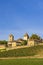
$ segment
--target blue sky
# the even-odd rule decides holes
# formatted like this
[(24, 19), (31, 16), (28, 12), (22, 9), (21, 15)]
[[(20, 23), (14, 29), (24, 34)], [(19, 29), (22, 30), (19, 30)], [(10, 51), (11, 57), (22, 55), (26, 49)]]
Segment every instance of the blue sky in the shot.
[(8, 37), (11, 32), (15, 37), (15, 39), (22, 37), (23, 37), (23, 36), (26, 32), (30, 35), (33, 33), (35, 33), (41, 36), (42, 38), (43, 36), (43, 0), (0, 0), (0, 40), (8, 40)]

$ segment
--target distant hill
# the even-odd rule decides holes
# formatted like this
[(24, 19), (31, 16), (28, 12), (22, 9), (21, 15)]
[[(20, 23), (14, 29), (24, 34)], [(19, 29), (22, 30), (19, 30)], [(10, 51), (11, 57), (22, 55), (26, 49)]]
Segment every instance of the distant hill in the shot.
[(41, 55), (43, 55), (43, 46), (34, 46), (36, 47), (31, 47), (25, 48), (15, 49), (6, 51), (6, 50), (2, 52), (0, 52), (0, 57), (17, 57), (28, 56)]

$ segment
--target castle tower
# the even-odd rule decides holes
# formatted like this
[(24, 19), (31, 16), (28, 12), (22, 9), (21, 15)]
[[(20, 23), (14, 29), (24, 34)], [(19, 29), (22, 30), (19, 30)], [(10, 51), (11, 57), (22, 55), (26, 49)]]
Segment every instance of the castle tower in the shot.
[(24, 40), (28, 40), (29, 39), (29, 35), (26, 33), (24, 36)]
[(14, 37), (11, 33), (9, 36), (9, 41), (14, 41)]

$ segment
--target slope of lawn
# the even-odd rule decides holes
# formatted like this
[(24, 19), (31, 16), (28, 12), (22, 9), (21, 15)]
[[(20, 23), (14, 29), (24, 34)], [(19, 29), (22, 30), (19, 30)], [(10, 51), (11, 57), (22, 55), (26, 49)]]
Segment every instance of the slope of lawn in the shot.
[(0, 52), (0, 57), (17, 57), (28, 56), (32, 56), (42, 53), (43, 56), (43, 46), (34, 46), (36, 47), (31, 47), (25, 48), (15, 49), (7, 51)]
[(11, 59), (7, 60), (0, 60), (0, 65), (43, 65), (43, 59), (14, 59), (16, 60), (13, 59), (9, 60)]

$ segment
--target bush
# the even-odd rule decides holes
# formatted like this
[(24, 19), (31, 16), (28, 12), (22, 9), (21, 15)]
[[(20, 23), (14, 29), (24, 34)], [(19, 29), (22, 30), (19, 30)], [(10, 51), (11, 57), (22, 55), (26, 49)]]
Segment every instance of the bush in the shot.
[(23, 45), (27, 45), (27, 41), (25, 40), (20, 44)]

